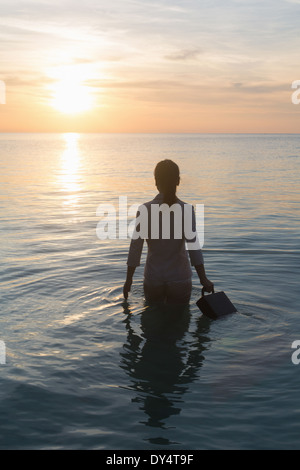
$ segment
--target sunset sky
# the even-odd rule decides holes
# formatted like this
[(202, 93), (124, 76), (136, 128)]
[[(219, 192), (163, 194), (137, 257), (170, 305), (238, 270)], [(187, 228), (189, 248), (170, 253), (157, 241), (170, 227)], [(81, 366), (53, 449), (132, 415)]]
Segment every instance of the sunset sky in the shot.
[(207, 132), (276, 132), (298, 133), (300, 129), (300, 106), (292, 103), (292, 82), (300, 79), (300, 0), (112, 0), (2, 0), (0, 7), (0, 77), (6, 88), (6, 104), (0, 104), (0, 132)]

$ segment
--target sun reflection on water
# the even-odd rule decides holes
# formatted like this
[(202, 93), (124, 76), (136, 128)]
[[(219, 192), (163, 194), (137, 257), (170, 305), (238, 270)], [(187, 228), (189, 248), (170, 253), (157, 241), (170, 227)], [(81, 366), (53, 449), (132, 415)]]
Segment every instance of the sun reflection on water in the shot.
[(67, 133), (63, 135), (66, 147), (64, 151), (61, 156), (61, 171), (60, 176), (61, 190), (67, 193), (64, 203), (67, 204), (75, 204), (78, 200), (78, 193), (81, 189), (80, 180), (80, 174), (81, 156), (78, 144), (80, 138), (80, 134), (76, 133)]

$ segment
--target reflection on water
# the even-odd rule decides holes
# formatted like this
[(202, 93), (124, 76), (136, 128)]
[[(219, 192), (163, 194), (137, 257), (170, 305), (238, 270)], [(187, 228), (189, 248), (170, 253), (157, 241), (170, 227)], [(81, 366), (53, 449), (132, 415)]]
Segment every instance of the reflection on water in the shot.
[(209, 340), (207, 336), (210, 321), (200, 316), (195, 331), (189, 334), (193, 339), (192, 343), (185, 338), (190, 326), (191, 315), (189, 306), (174, 311), (174, 307), (146, 306), (141, 314), (141, 335), (137, 334), (131, 324), (132, 314), (129, 306), (126, 302), (123, 306), (126, 316), (124, 321), (127, 332), (127, 339), (121, 353), (121, 368), (125, 370), (130, 379), (130, 387), (136, 391), (136, 395), (131, 401), (141, 404), (139, 409), (143, 411), (147, 417), (147, 421), (140, 421), (145, 425), (155, 427), (166, 428), (166, 421), (169, 417), (180, 413), (184, 403), (183, 395), (188, 391), (190, 383), (197, 379), (204, 357), (202, 353), (207, 347)]
[(61, 156), (61, 172), (59, 178), (59, 182), (61, 185), (61, 189), (67, 193), (64, 203), (69, 205), (73, 205), (77, 203), (78, 199), (78, 193), (81, 189), (80, 182), (80, 176), (81, 156), (78, 144), (80, 136), (80, 134), (74, 133), (67, 133), (63, 135), (66, 147), (64, 151)]

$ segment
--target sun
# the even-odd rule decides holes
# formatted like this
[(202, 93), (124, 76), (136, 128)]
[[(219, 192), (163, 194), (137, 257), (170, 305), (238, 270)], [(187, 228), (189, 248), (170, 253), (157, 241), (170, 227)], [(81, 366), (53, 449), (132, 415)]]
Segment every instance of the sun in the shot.
[(89, 88), (83, 84), (79, 81), (71, 80), (63, 80), (56, 83), (53, 92), (52, 106), (61, 113), (72, 114), (76, 114), (81, 113), (87, 111), (91, 109), (93, 105), (92, 97)]
[(48, 104), (61, 113), (70, 115), (74, 115), (88, 111), (96, 106), (94, 90), (89, 84), (97, 75), (98, 71), (93, 63), (80, 62), (76, 64), (75, 61), (70, 55), (66, 60), (66, 64), (56, 66), (47, 70), (46, 73), (50, 81), (48, 89), (50, 93), (49, 96)]

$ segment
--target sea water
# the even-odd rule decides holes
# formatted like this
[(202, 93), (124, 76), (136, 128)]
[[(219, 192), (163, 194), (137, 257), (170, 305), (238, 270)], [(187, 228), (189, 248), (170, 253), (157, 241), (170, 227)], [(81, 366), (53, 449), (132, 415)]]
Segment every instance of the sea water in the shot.
[[(0, 335), (2, 358), (0, 365), (0, 448), (5, 449), (275, 449), (296, 449), (300, 447), (300, 366), (293, 360), (293, 342), (300, 339), (299, 281), (300, 277), (300, 135), (152, 134), (11, 134), (0, 134), (1, 288)], [(214, 322), (201, 315), (196, 303), (201, 294), (201, 286), (194, 272), (191, 304), (182, 312), (145, 304), (143, 296), (143, 269), (146, 253), (146, 245), (127, 303), (122, 295), (129, 239), (98, 239), (96, 231), (98, 222), (97, 209), (100, 204), (112, 204), (117, 208), (120, 196), (127, 197), (128, 206), (151, 200), (157, 193), (152, 175), (156, 162), (166, 158), (173, 159), (180, 166), (181, 178), (178, 195), (185, 202), (204, 205), (204, 259), (208, 278), (214, 282), (216, 291), (224, 291), (239, 311)]]

